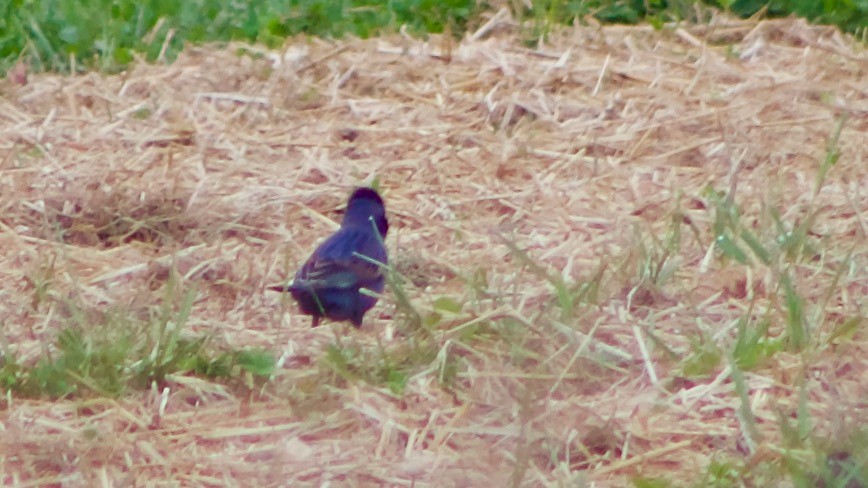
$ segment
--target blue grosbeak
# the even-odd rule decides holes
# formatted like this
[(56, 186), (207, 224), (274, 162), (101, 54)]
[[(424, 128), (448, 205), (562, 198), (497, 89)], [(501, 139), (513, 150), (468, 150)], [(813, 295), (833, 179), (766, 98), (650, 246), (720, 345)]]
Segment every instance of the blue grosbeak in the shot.
[(323, 317), (335, 321), (350, 321), (357, 329), (361, 326), (364, 314), (376, 304), (378, 298), (359, 291), (363, 288), (379, 294), (383, 292), (385, 282), (384, 269), (377, 263), (388, 264), (387, 252), (383, 244), (388, 228), (383, 200), (374, 189), (359, 186), (349, 197), (345, 214), (339, 230), (332, 235), (316, 249), (296, 274), (291, 284), (287, 286), (270, 286), (271, 290), (291, 293), (303, 313), (312, 316), (312, 326), (316, 328)]

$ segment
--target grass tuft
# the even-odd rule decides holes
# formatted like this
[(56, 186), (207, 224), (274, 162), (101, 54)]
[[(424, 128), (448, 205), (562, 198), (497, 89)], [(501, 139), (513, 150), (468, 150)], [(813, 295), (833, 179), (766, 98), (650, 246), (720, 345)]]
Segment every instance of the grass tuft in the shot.
[(141, 312), (116, 308), (103, 312), (89, 308), (74, 300), (66, 300), (59, 303), (68, 312), (54, 341), (32, 365), (20, 363), (7, 345), (4, 349), (0, 380), (4, 389), (26, 397), (66, 398), (97, 395), (117, 398), (130, 390), (150, 388), (151, 384), (164, 384), (170, 375), (192, 375), (214, 380), (231, 380), (245, 373), (255, 377), (267, 378), (274, 372), (275, 360), (270, 353), (258, 349), (220, 350), (210, 347), (208, 337), (191, 338), (184, 332), (196, 294), (192, 289), (182, 293), (180, 303), (175, 303), (179, 284), (174, 274), (169, 275), (162, 304), (158, 308), (146, 310), (146, 319), (139, 318)]

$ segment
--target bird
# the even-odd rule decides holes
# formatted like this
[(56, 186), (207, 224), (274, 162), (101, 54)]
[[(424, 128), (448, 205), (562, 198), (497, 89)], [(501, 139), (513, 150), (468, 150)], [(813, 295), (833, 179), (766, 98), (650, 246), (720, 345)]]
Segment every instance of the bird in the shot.
[[(385, 286), (384, 266), (388, 264), (387, 252), (383, 242), (389, 227), (383, 200), (377, 191), (368, 187), (356, 187), (349, 197), (343, 219), (339, 229), (313, 251), (288, 285), (268, 286), (269, 291), (290, 292), (303, 314), (312, 316), (312, 327), (317, 327), (323, 318), (338, 322), (348, 321), (357, 328), (361, 327), (364, 316), (376, 303)], [(364, 288), (375, 294), (365, 293)]]

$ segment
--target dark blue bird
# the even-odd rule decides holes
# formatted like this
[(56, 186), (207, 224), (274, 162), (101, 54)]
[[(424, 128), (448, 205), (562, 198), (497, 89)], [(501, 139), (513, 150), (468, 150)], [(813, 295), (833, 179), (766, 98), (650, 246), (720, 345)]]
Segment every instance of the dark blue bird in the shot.
[(366, 289), (379, 295), (384, 290), (385, 278), (382, 266), (388, 263), (387, 253), (383, 243), (388, 227), (383, 200), (374, 189), (362, 187), (355, 189), (349, 198), (345, 214), (339, 230), (331, 236), (316, 249), (296, 274), (291, 284), (287, 286), (270, 286), (271, 290), (291, 293), (303, 313), (312, 316), (312, 326), (316, 328), (323, 317), (335, 321), (349, 321), (357, 328), (361, 326), (364, 314), (376, 304), (377, 298), (359, 290)]

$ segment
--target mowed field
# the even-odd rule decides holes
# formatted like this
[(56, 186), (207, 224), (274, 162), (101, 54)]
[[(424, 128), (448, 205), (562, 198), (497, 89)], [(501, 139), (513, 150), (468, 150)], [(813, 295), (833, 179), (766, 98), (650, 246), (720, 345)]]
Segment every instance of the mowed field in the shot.
[[(12, 74), (0, 83), (0, 379), (7, 393), (0, 403), (0, 480), (7, 486), (419, 486), (865, 486), (868, 433), (868, 337), (865, 326), (868, 286), (868, 52), (837, 31), (791, 19), (756, 23), (716, 19), (709, 25), (656, 30), (650, 27), (581, 27), (558, 32), (544, 45), (530, 48), (517, 40), (511, 21), (497, 17), (464, 40), (394, 36), (362, 40), (292, 39), (279, 51), (239, 45), (188, 48), (172, 65), (135, 64), (122, 74)], [(346, 196), (359, 184), (377, 184), (389, 214), (390, 287), (359, 330), (331, 322), (313, 330), (288, 297), (264, 289), (289, 278), (316, 244), (336, 228)]]

